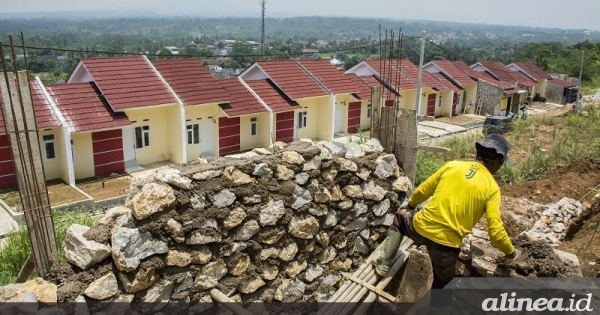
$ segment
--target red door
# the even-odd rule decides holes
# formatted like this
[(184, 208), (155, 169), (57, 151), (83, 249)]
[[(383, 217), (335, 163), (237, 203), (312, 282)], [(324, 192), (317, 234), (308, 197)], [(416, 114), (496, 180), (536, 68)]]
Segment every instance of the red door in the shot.
[(348, 106), (348, 132), (350, 133), (354, 133), (358, 131), (360, 127), (361, 109), (361, 102), (351, 102)]
[(452, 107), (452, 115), (455, 116), (457, 115), (456, 109), (457, 109), (458, 98), (458, 94), (456, 93), (455, 92), (453, 96)]
[(281, 141), (287, 143), (292, 142), (294, 137), (294, 111), (279, 113), (276, 114), (276, 141)]
[(17, 186), (17, 179), (15, 173), (12, 157), (11, 149), (9, 144), (8, 135), (0, 135), (0, 188), (9, 187), (13, 187)]
[(222, 156), (230, 154), (234, 154), (240, 152), (240, 117), (232, 118), (221, 117), (219, 120), (219, 155)]
[(435, 112), (436, 98), (437, 94), (428, 94), (427, 105), (427, 111), (426, 115), (429, 116), (435, 116)]
[(92, 133), (93, 152), (95, 176), (99, 176), (121, 171), (125, 170), (124, 161), (122, 132), (121, 128), (116, 130), (111, 130)]
[(384, 106), (387, 107), (394, 107), (395, 103), (395, 100), (386, 100)]

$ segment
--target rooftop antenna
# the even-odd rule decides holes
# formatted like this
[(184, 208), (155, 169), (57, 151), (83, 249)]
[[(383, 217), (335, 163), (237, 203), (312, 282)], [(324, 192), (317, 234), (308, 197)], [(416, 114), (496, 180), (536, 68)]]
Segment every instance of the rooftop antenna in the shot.
[(262, 9), (262, 17), (261, 36), (261, 55), (265, 56), (264, 55), (265, 37), (265, 10), (266, 0), (261, 0), (260, 2)]

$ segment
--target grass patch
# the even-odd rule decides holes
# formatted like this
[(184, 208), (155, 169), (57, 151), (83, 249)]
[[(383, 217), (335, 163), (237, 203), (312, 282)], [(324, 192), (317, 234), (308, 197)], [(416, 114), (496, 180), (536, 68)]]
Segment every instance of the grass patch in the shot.
[[(31, 248), (29, 236), (27, 228), (24, 226), (14, 232), (6, 236), (5, 240), (6, 242), (0, 251), (0, 286), (13, 283), (23, 265), (31, 252)], [(56, 239), (57, 244), (61, 261), (66, 261), (64, 254), (65, 238), (67, 229), (74, 223), (88, 226), (92, 226), (98, 222), (98, 218), (92, 217), (90, 212), (82, 210), (78, 211), (54, 211), (54, 223)]]

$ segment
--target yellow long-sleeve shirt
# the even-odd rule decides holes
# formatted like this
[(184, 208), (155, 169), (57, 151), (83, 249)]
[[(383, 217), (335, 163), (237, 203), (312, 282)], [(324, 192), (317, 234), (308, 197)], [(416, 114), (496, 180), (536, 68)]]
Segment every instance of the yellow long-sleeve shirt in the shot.
[(507, 255), (513, 252), (514, 248), (504, 228), (500, 215), (500, 190), (495, 180), (486, 167), (477, 162), (452, 161), (444, 165), (417, 188), (409, 199), (409, 206), (414, 207), (432, 197), (428, 204), (414, 215), (413, 224), (415, 230), (421, 235), (439, 244), (456, 248), (460, 247), (466, 234), (471, 232), (475, 225), (485, 213), (488, 227), (488, 232), (493, 245)]

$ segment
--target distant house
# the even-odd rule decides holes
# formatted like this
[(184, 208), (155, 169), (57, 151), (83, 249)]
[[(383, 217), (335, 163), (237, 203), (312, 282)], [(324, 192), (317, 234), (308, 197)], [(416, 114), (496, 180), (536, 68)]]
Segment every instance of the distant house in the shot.
[(457, 115), (461, 113), (465, 113), (469, 104), (474, 104), (477, 98), (477, 80), (472, 78), (454, 65), (451, 61), (441, 60), (435, 60), (426, 64), (423, 69), (441, 80), (443, 78), (447, 80), (456, 87), (454, 90), (452, 105), (452, 116)]
[(547, 81), (546, 90), (546, 96), (547, 102), (564, 105), (576, 102), (577, 101), (579, 85), (578, 84), (558, 78), (554, 78)]
[(531, 92), (531, 96), (535, 95), (535, 93), (539, 93), (541, 96), (545, 96), (547, 87), (546, 86), (549, 80), (552, 80), (552, 76), (551, 76), (532, 62), (527, 61), (525, 62), (516, 62), (512, 63), (507, 66), (510, 69), (514, 71), (518, 71), (522, 73), (537, 83), (533, 88)]

